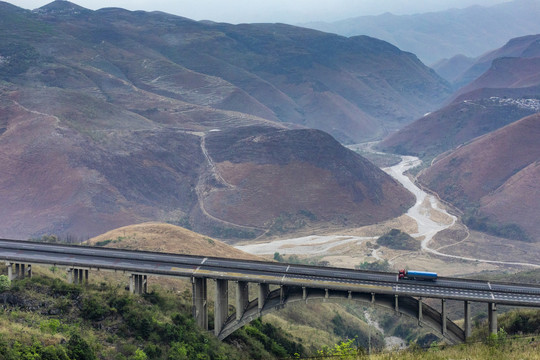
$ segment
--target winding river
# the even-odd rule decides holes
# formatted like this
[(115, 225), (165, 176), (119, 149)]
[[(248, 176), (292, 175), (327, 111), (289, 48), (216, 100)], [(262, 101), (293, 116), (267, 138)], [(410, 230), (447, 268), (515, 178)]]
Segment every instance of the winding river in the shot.
[[(422, 190), (406, 175), (406, 171), (421, 164), (421, 160), (412, 156), (401, 156), (402, 161), (396, 165), (382, 169), (399, 182), (416, 197), (416, 203), (408, 210), (407, 215), (417, 223), (417, 232), (410, 235), (417, 238), (422, 238), (421, 246), (422, 250), (443, 257), (462, 260), (503, 265), (516, 265), (536, 268), (540, 268), (540, 264), (490, 260), (446, 254), (429, 247), (430, 242), (437, 233), (454, 225), (457, 220), (455, 216), (447, 212), (436, 197)], [(360, 243), (364, 241), (377, 239), (377, 237), (363, 237), (343, 235), (312, 235), (298, 238), (274, 240), (269, 242), (236, 246), (240, 250), (257, 255), (271, 255), (276, 252), (289, 255), (293, 254), (314, 256), (332, 254), (333, 250), (350, 243)], [(379, 258), (375, 251), (374, 258)], [(437, 212), (439, 216), (432, 216)]]

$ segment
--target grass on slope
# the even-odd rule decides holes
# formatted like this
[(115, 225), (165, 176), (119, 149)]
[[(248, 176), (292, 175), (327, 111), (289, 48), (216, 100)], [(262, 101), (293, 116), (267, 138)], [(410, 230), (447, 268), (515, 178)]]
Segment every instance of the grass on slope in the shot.
[(269, 324), (257, 320), (233, 335), (231, 344), (219, 341), (212, 334), (197, 327), (191, 313), (191, 297), (188, 291), (180, 294), (154, 288), (150, 293), (142, 295), (132, 295), (121, 286), (93, 282), (84, 286), (68, 284), (58, 272), (53, 273), (44, 268), (36, 267), (34, 277), (13, 281), (9, 290), (3, 292), (4, 306), (0, 311), (0, 360), (33, 359), (37, 360), (100, 359), (131, 360), (152, 359), (268, 359), (282, 358), (297, 353), (303, 354), (303, 347), (291, 340), (289, 335)]
[(112, 230), (87, 241), (87, 245), (136, 250), (176, 253), (191, 255), (209, 256), (253, 260), (262, 260), (258, 257), (244, 252), (222, 242), (178, 226), (164, 223), (152, 222), (127, 226)]

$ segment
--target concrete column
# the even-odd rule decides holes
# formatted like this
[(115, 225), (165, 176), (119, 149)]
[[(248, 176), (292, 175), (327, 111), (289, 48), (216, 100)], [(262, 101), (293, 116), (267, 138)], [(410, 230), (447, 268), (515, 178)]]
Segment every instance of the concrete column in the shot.
[(375, 302), (375, 293), (371, 293), (371, 303), (374, 304)]
[(259, 283), (258, 286), (259, 286), (258, 297), (258, 306), (259, 312), (263, 309), (265, 302), (266, 304), (266, 299), (270, 291), (269, 288), (269, 284), (263, 283)]
[(423, 320), (423, 311), (422, 313), (423, 307), (423, 302), (422, 298), (419, 298), (418, 301), (418, 324), (420, 325)]
[(130, 293), (135, 294), (142, 294), (147, 293), (147, 275), (137, 274), (131, 274), (129, 278), (129, 289)]
[(83, 284), (83, 269), (78, 269), (78, 284)]
[(442, 299), (441, 302), (441, 332), (444, 336), (446, 334), (447, 324), (447, 316), (446, 303), (446, 299)]
[(325, 300), (329, 298), (329, 290), (327, 289), (325, 289)]
[(33, 265), (29, 264), (27, 266), (27, 275), (30, 279), (32, 276), (32, 266)]
[(242, 318), (244, 312), (249, 304), (249, 283), (244, 281), (237, 281), (236, 286), (236, 319), (239, 320)]
[(217, 337), (221, 331), (224, 324), (227, 319), (228, 315), (228, 280), (216, 279), (216, 289), (214, 311), (214, 333)]
[(282, 285), (280, 287), (280, 304), (284, 304), (286, 299), (287, 294), (287, 290), (286, 286)]
[(6, 264), (8, 271), (8, 277), (11, 282), (14, 278), (13, 269), (13, 264), (8, 262), (6, 262)]
[(25, 271), (25, 264), (20, 264), (20, 270), (19, 277), (24, 279), (25, 277), (26, 272)]
[(193, 298), (193, 316), (196, 321), (197, 325), (206, 330), (208, 330), (208, 320), (207, 297), (207, 278), (192, 278)]
[(19, 263), (15, 263), (15, 272), (14, 276), (15, 278), (19, 278), (20, 276), (20, 265)]
[(73, 275), (74, 269), (72, 268), (68, 268), (67, 271), (67, 280), (69, 284), (73, 284), (74, 282)]
[(135, 275), (133, 274), (131, 274), (129, 278), (129, 292), (132, 294), (136, 293), (135, 292)]
[(470, 301), (464, 301), (464, 331), (465, 339), (467, 340), (471, 335), (471, 308)]
[(307, 298), (308, 294), (307, 289), (306, 287), (302, 287), (302, 299), (307, 302)]
[(84, 271), (84, 283), (87, 284), (88, 284), (89, 278), (89, 271), (90, 270), (86, 269)]
[(147, 275), (137, 274), (135, 276), (135, 290), (137, 294), (145, 294), (147, 291)]
[(395, 295), (395, 312), (398, 313), (399, 313), (399, 306), (398, 299), (398, 295)]
[(489, 329), (489, 333), (492, 334), (497, 334), (497, 318), (496, 307), (496, 303), (488, 303), (488, 313)]

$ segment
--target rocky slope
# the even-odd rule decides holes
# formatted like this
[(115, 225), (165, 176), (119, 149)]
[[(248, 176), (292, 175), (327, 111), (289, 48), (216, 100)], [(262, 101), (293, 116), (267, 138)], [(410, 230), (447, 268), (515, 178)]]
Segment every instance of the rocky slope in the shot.
[[(219, 238), (250, 238), (270, 230), (289, 231), (310, 223), (359, 225), (384, 220), (404, 211), (414, 201), (409, 193), (357, 155), (345, 149), (330, 136), (319, 131), (302, 130), (306, 125), (330, 129), (343, 140), (378, 134), (383, 117), (398, 117), (431, 104), (428, 94), (440, 89), (439, 98), (445, 93), (446, 85), (412, 56), (378, 40), (365, 37), (351, 39), (283, 25), (233, 25), (198, 22), (161, 13), (130, 12), (120, 9), (87, 10), (65, 1), (56, 1), (34, 13), (0, 2), (0, 78), (0, 224), (2, 237), (23, 238), (50, 233), (87, 238), (120, 226), (154, 220), (173, 222)], [(250, 145), (260, 135), (264, 151)], [(291, 224), (283, 224), (282, 218), (290, 214)]]
[(538, 140), (540, 136), (540, 114), (534, 114), (484, 136), (480, 137), (439, 159), (419, 177), (420, 181), (435, 191), (444, 199), (451, 202), (468, 213), (472, 225), (478, 227), (493, 228), (502, 232), (500, 235), (507, 235), (523, 240), (538, 241), (540, 228), (538, 218), (540, 199), (540, 190), (537, 179), (540, 174), (540, 146)]

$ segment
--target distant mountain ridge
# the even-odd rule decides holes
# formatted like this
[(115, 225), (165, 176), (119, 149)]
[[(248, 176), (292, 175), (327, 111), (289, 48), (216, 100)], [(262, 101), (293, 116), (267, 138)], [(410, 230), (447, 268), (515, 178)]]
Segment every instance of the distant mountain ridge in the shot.
[(470, 74), (489, 64), (487, 70), (473, 81), (459, 90), (451, 97), (447, 106), (426, 115), (383, 140), (379, 146), (383, 149), (404, 154), (413, 154), (423, 157), (432, 158), (446, 151), (450, 150), (470, 141), (476, 137), (486, 134), (534, 113), (540, 112), (540, 57), (537, 53), (538, 44), (540, 44), (540, 35), (531, 35), (510, 40), (504, 47), (492, 51), (479, 59), (470, 69)]
[(540, 0), (515, 0), (487, 7), (479, 6), (420, 14), (399, 16), (388, 13), (377, 16), (363, 16), (330, 23), (309, 23), (301, 25), (320, 30), (340, 34), (345, 36), (366, 35), (375, 37), (390, 42), (403, 50), (415, 53), (424, 63), (431, 65), (443, 59), (448, 59), (460, 54), (470, 57), (477, 57), (492, 49), (501, 47), (509, 39), (530, 34), (540, 33)]
[(457, 78), (454, 83), (455, 86), (462, 86), (452, 97), (453, 100), (461, 95), (482, 88), (522, 88), (534, 86), (540, 83), (538, 76), (538, 58), (540, 58), (540, 34), (536, 34), (512, 39), (506, 43), (503, 47), (491, 51), (476, 59), (473, 64)]
[(382, 41), (365, 37), (350, 39), (285, 25), (235, 25), (204, 23), (162, 13), (131, 12), (121, 9), (86, 10), (66, 1), (57, 1), (31, 12), (0, 2), (0, 160), (0, 227), (4, 238), (25, 238), (49, 233), (87, 238), (124, 225), (155, 220), (177, 224), (220, 239), (252, 238), (266, 232), (287, 233), (311, 224), (356, 226), (375, 223), (403, 213), (414, 201), (413, 196), (390, 177), (322, 131), (307, 129), (308, 125), (329, 130), (342, 141), (374, 137), (390, 125), (382, 119), (397, 118), (396, 124), (442, 100), (448, 93), (448, 85), (414, 57)]
[[(251, 24), (233, 25), (194, 21), (162, 13), (131, 12), (112, 8), (95, 11), (72, 10), (70, 3), (63, 1), (50, 4), (36, 11), (40, 19), (67, 33), (82, 46), (94, 46), (97, 53), (102, 52), (99, 63), (93, 60), (89, 65), (116, 74), (121, 73), (142, 88), (181, 100), (225, 110), (239, 111), (273, 120), (325, 130), (343, 142), (357, 142), (382, 136), (387, 128), (397, 127), (440, 105), (450, 93), (449, 85), (413, 55), (402, 51), (385, 42), (365, 36), (349, 38), (282, 24)], [(161, 56), (160, 62), (152, 61), (144, 67), (105, 55), (107, 46), (134, 52), (139, 56)], [(55, 46), (48, 51), (63, 52), (65, 48)], [(180, 81), (184, 84), (182, 88), (175, 87)]]

